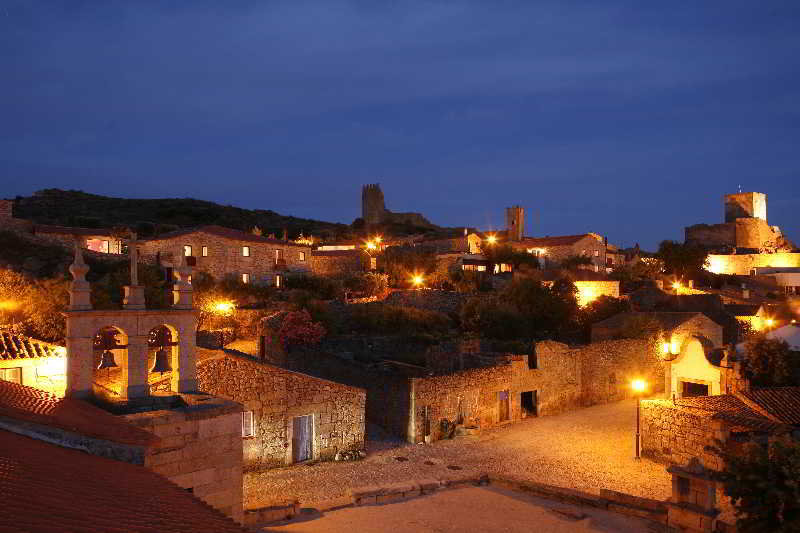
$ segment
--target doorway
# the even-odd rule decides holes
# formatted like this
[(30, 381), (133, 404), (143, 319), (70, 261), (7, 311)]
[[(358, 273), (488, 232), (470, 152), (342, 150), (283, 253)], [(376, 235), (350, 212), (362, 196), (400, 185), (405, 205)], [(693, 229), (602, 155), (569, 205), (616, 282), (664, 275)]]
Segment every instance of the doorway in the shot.
[(509, 393), (507, 390), (497, 392), (498, 408), (498, 422), (504, 422), (510, 419), (509, 397)]
[(313, 456), (313, 415), (305, 415), (293, 418), (292, 449), (292, 459), (294, 463), (310, 460)]
[(521, 406), (523, 413), (526, 417), (533, 417), (538, 416), (538, 391), (534, 390), (532, 391), (526, 391), (521, 393)]

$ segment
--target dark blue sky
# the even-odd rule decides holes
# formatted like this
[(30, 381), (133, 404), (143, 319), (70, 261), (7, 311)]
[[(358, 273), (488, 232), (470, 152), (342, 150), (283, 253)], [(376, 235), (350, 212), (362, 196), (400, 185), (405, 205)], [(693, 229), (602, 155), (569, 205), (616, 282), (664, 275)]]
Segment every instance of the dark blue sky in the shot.
[(682, 239), (685, 224), (722, 222), (722, 195), (741, 187), (769, 194), (769, 221), (800, 240), (800, 2), (738, 0), (653, 2), (623, 1), (338, 2), (333, 0), (270, 2), (161, 2), (0, 0), (0, 196), (26, 195), (49, 186), (124, 197), (192, 197), (345, 223), (360, 215), (360, 184), (380, 181), (390, 210), (421, 212), (439, 225), (503, 226), (503, 207), (517, 202), (528, 209), (528, 235), (599, 232), (617, 244), (653, 247), (664, 238)]

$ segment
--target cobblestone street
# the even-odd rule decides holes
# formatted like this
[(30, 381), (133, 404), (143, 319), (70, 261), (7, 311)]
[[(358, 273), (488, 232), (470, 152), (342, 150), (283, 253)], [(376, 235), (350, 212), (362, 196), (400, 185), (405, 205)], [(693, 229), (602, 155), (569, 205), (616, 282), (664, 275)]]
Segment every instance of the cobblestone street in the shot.
[(283, 468), (247, 475), (245, 479), (245, 508), (254, 508), (297, 498), (304, 506), (344, 496), (350, 488), (422, 479), (442, 479), (484, 472), (491, 474), (520, 476), (528, 480), (597, 493), (604, 488), (644, 497), (663, 499), (670, 495), (670, 480), (664, 466), (645, 460), (634, 460), (634, 443), (636, 407), (633, 399), (612, 404), (590, 407), (555, 416), (528, 419), (521, 422), (489, 430), (476, 437), (462, 437), (429, 445), (404, 445), (388, 448), (385, 443), (370, 443), (368, 457), (362, 461), (347, 463), (329, 463)]

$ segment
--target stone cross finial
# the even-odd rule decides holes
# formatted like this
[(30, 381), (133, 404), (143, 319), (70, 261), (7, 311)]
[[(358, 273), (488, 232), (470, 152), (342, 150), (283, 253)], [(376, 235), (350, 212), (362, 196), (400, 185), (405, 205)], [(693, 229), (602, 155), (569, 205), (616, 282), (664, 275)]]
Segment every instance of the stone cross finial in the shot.
[(75, 245), (75, 254), (73, 263), (70, 265), (69, 270), (73, 278), (73, 280), (70, 285), (69, 293), (70, 297), (70, 310), (91, 310), (92, 308), (90, 297), (91, 291), (89, 283), (84, 279), (90, 268), (85, 264), (79, 241), (76, 238)]
[(131, 282), (131, 286), (138, 286), (138, 250), (137, 248), (138, 242), (136, 239), (136, 233), (132, 232), (131, 239), (129, 242), (130, 270)]
[(136, 233), (131, 232), (131, 238), (128, 243), (130, 260), (130, 286), (124, 286), (123, 309), (145, 309), (145, 304), (144, 287), (138, 285), (138, 252), (137, 247), (139, 243), (136, 239)]

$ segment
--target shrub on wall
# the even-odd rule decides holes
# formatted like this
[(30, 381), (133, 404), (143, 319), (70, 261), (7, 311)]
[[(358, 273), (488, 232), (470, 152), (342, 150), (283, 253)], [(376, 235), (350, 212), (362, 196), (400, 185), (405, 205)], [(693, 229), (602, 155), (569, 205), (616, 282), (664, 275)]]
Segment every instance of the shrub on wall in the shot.
[(746, 355), (742, 362), (744, 374), (750, 381), (752, 386), (761, 387), (794, 386), (800, 386), (800, 358), (797, 353), (790, 350), (786, 341), (768, 339), (763, 336), (756, 336), (746, 343)]
[(278, 332), (278, 337), (284, 349), (288, 350), (293, 348), (307, 346), (315, 345), (319, 343), (326, 333), (325, 329), (322, 324), (313, 321), (308, 311), (304, 309), (299, 311), (289, 312), (284, 318)]
[(62, 313), (66, 310), (69, 302), (68, 289), (69, 283), (65, 278), (35, 279), (10, 269), (0, 268), (0, 325), (35, 338), (51, 342), (62, 342), (65, 336), (65, 319)]
[(355, 332), (370, 334), (391, 335), (395, 334), (406, 335), (419, 335), (423, 334), (436, 335), (443, 335), (452, 328), (452, 322), (448, 316), (443, 313), (410, 307), (374, 303), (349, 306), (346, 327)]

